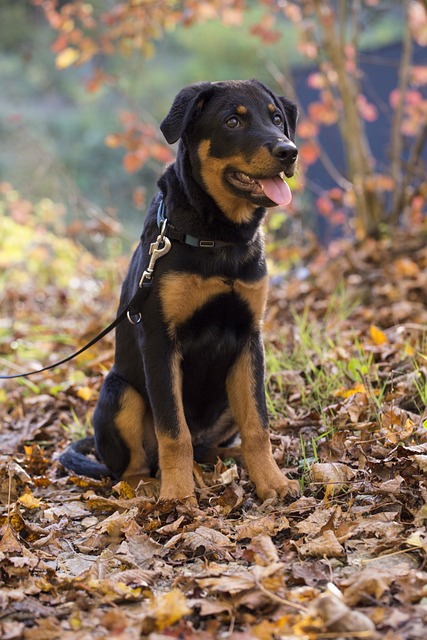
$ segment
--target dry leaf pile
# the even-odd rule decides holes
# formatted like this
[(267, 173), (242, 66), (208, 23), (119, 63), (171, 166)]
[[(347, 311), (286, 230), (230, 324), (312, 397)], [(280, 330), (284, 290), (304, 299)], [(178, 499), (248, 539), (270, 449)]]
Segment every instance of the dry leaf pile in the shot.
[[(369, 243), (359, 250), (341, 245), (335, 257), (320, 252), (296, 273), (275, 279), (266, 321), (266, 339), (273, 452), (281, 467), (302, 483), (302, 496), (279, 503), (258, 503), (236, 449), (213, 466), (195, 465), (199, 507), (156, 502), (157, 480), (132, 490), (124, 483), (99, 482), (67, 475), (55, 459), (70, 437), (83, 436), (101, 381), (113, 358), (111, 337), (65, 368), (21, 382), (8, 382), (0, 385), (1, 441), (0, 636), (2, 640), (183, 639), (273, 640), (277, 639), (382, 638), (388, 640), (424, 640), (427, 627), (427, 483), (426, 395), (427, 251), (419, 236)], [(64, 284), (40, 282), (38, 273), (5, 289), (3, 300), (13, 319), (0, 336), (1, 365), (12, 348), (16, 353), (7, 361), (25, 369), (64, 352), (65, 346), (101, 327), (118, 299), (113, 275), (103, 279), (86, 265), (74, 268), (84, 290), (91, 277), (99, 283), (94, 293), (71, 297)], [(46, 346), (42, 353), (36, 351), (38, 336)]]

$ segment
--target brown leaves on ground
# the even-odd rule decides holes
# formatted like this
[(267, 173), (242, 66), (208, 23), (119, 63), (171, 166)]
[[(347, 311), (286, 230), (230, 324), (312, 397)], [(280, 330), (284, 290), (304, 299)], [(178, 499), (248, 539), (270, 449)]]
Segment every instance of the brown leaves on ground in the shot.
[[(427, 286), (427, 250), (419, 239), (401, 238), (394, 244), (383, 242), (368, 244), (357, 251), (348, 247), (327, 261), (322, 253), (311, 262), (303, 279), (288, 277), (273, 288), (266, 322), (269, 401), (273, 451), (279, 465), (301, 481), (303, 496), (260, 505), (238, 457), (195, 468), (199, 507), (157, 502), (157, 479), (133, 490), (125, 484), (67, 476), (55, 458), (69, 438), (84, 434), (103, 374), (111, 364), (112, 344), (110, 339), (68, 367), (21, 382), (7, 382), (0, 389), (2, 462), (0, 474), (0, 638), (7, 640), (182, 639), (274, 640), (280, 638), (384, 638), (388, 640), (424, 640), (427, 621), (426, 524), (427, 515), (425, 402), (427, 394), (425, 341)], [(71, 345), (78, 334), (101, 328), (90, 309), (113, 307), (111, 285), (100, 285), (94, 305), (80, 308), (74, 296), (67, 314), (58, 313), (57, 297), (43, 305), (37, 302), (39, 279), (36, 272), (6, 290), (7, 309), (17, 304), (15, 322), (0, 337), (2, 364), (14, 343), (16, 352), (9, 362), (24, 368), (43, 363), (46, 354), (24, 349), (23, 343), (37, 342), (33, 325), (55, 328), (51, 351), (62, 355), (58, 335)], [(343, 282), (344, 292), (337, 296), (337, 283)], [(46, 284), (54, 292), (55, 282)]]

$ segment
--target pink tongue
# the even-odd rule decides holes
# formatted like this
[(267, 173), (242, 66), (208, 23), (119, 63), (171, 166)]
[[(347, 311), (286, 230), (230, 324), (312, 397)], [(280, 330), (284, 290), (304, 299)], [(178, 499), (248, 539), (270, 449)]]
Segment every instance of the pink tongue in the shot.
[(287, 183), (280, 178), (280, 176), (274, 176), (276, 177), (261, 180), (259, 181), (261, 185), (266, 196), (272, 201), (279, 205), (287, 205), (291, 202), (292, 198), (292, 194), (289, 187)]

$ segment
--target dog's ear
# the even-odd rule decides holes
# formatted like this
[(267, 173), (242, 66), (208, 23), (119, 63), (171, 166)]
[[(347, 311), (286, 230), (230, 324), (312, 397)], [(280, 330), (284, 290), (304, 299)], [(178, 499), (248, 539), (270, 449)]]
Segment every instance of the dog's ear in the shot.
[(298, 108), (296, 104), (283, 96), (279, 96), (280, 103), (284, 109), (288, 126), (289, 135), (289, 139), (293, 141), (295, 140), (295, 136), (296, 126), (298, 118)]
[(209, 82), (200, 82), (183, 88), (176, 96), (169, 112), (161, 123), (160, 128), (165, 138), (169, 144), (175, 143), (182, 135), (197, 111), (201, 109), (205, 101), (213, 90), (213, 85)]

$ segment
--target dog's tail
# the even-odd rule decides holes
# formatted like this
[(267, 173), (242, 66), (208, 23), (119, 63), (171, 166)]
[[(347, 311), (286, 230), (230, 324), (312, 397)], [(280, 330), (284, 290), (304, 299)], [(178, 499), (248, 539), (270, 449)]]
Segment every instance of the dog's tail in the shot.
[(62, 465), (68, 470), (80, 475), (87, 476), (94, 479), (101, 479), (105, 477), (111, 477), (111, 473), (106, 465), (94, 459), (88, 457), (91, 453), (96, 455), (95, 448), (95, 443), (93, 435), (79, 440), (69, 445), (65, 451), (60, 455), (59, 460)]

